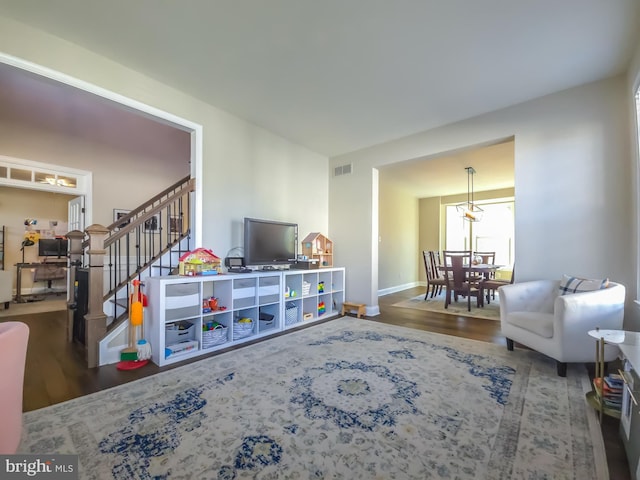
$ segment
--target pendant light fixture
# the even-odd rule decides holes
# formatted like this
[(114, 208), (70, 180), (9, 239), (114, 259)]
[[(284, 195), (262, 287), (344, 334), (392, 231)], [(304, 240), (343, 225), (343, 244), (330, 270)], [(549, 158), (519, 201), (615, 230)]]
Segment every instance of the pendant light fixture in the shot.
[(473, 177), (477, 171), (472, 167), (466, 167), (468, 184), (467, 195), (467, 202), (457, 205), (456, 208), (463, 219), (472, 222), (476, 222), (482, 220), (483, 210), (474, 203), (473, 198)]

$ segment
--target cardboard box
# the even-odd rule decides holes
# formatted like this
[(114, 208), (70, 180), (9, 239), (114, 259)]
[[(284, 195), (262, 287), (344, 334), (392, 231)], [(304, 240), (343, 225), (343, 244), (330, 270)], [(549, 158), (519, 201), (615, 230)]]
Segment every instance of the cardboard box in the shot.
[(165, 358), (177, 355), (184, 354), (190, 351), (197, 350), (198, 348), (198, 340), (189, 340), (178, 343), (172, 345), (168, 345), (165, 349)]

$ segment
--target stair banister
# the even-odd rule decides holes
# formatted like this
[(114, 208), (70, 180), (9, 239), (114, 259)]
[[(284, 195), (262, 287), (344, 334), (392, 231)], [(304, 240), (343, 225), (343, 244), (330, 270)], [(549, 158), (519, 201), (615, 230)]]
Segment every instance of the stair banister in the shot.
[(104, 246), (109, 230), (101, 225), (94, 224), (88, 227), (86, 231), (89, 237), (89, 245), (87, 250), (89, 265), (88, 271), (89, 279), (88, 311), (85, 317), (86, 323), (85, 338), (87, 365), (90, 368), (97, 367), (99, 363), (98, 352), (98, 340), (103, 337), (107, 329), (107, 316), (104, 312), (103, 301), (104, 258), (106, 254), (106, 250)]
[(185, 184), (183, 188), (175, 192), (175, 196), (166, 198), (145, 213), (136, 217), (143, 209), (137, 209), (122, 217), (116, 222), (107, 228), (112, 230), (119, 224), (131, 219), (125, 228), (110, 235), (104, 247), (107, 247), (115, 242), (137, 227), (142, 225), (165, 207), (175, 202), (175, 198), (192, 192), (196, 181), (192, 179), (192, 181)]
[[(70, 272), (69, 281), (70, 289), (75, 287), (76, 277), (75, 267), (83, 265), (84, 261), (88, 262), (88, 307), (84, 318), (85, 326), (84, 344), (87, 367), (92, 368), (100, 365), (100, 341), (106, 337), (107, 332), (126, 319), (128, 308), (117, 319), (115, 315), (109, 323), (110, 316), (105, 313), (105, 302), (110, 298), (114, 299), (113, 303), (118, 309), (117, 292), (125, 288), (125, 300), (129, 295), (128, 287), (131, 279), (140, 276), (144, 269), (148, 269), (155, 258), (162, 259), (163, 254), (170, 251), (184, 239), (189, 239), (190, 194), (195, 191), (195, 180), (187, 176), (107, 227), (96, 224), (90, 226), (84, 232), (74, 231), (67, 234), (69, 241)], [(158, 243), (158, 249), (151, 243), (150, 257), (143, 260), (138, 259), (135, 271), (129, 272), (129, 235), (135, 235), (136, 243), (145, 222), (157, 214), (162, 222), (163, 217), (172, 218), (171, 212), (174, 208), (180, 219), (181, 231), (172, 233), (162, 240), (165, 244)], [(126, 243), (127, 270), (124, 278), (118, 280), (120, 271), (116, 262), (115, 268), (111, 269), (112, 251), (119, 252), (122, 241)], [(74, 295), (70, 295), (68, 319), (68, 340), (73, 342), (74, 334), (73, 328), (75, 301)], [(109, 283), (105, 277), (105, 264), (107, 260), (109, 268)], [(112, 275), (118, 275), (115, 286), (111, 282)], [(186, 201), (186, 217), (183, 211), (183, 197)], [(134, 246), (139, 255), (139, 244)], [(163, 230), (161, 222), (158, 229)], [(125, 222), (126, 226), (119, 228)], [(150, 237), (154, 243), (155, 237)]]
[(83, 242), (85, 238), (85, 233), (77, 229), (67, 233), (69, 262), (68, 275), (68, 280), (69, 292), (67, 304), (68, 321), (67, 322), (67, 336), (68, 342), (73, 342), (73, 333), (74, 311), (77, 299), (75, 297), (76, 271), (76, 267), (82, 265), (83, 253)]

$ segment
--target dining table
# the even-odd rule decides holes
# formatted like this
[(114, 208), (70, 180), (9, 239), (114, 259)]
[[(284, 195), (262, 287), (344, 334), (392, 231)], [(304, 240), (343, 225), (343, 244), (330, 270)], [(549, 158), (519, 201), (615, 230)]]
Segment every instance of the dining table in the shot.
[[(469, 273), (481, 274), (483, 279), (487, 279), (491, 278), (491, 274), (504, 265), (488, 264), (472, 264), (470, 265), (465, 265), (464, 270)], [(451, 272), (453, 271), (453, 267), (449, 265), (438, 265), (438, 270), (444, 273)], [(484, 307), (484, 302), (480, 302), (480, 306)], [(449, 297), (449, 292), (447, 292), (446, 296)], [(482, 290), (479, 295), (483, 295)], [(445, 303), (447, 303), (447, 299), (445, 299)]]
[[(465, 265), (464, 268), (467, 272), (472, 273), (481, 273), (485, 279), (490, 277), (490, 275), (498, 269), (503, 267), (502, 265), (490, 264), (472, 264), (470, 265)], [(448, 265), (441, 265), (437, 268), (442, 272), (450, 272), (454, 269)]]

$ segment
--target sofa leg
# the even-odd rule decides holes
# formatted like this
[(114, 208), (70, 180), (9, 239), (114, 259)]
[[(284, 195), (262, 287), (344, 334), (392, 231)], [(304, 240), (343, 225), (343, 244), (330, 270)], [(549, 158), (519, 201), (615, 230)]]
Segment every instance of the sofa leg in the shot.
[(8, 301), (4, 303), (4, 307), (6, 309), (4, 310), (9, 309), (10, 303), (9, 301)]
[(562, 377), (566, 377), (567, 367), (567, 363), (557, 361), (557, 372), (558, 376)]
[(514, 349), (514, 343), (512, 339), (506, 338), (507, 346), (508, 351), (513, 351)]

